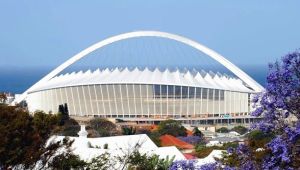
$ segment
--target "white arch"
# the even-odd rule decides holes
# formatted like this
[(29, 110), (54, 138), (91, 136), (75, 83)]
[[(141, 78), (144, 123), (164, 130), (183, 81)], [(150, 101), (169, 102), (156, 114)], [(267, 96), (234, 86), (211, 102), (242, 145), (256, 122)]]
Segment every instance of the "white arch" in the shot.
[(209, 56), (224, 66), (231, 71), (238, 77), (242, 80), (257, 92), (261, 92), (264, 88), (254, 80), (248, 75), (228, 60), (221, 55), (214, 51), (190, 39), (177, 35), (164, 32), (154, 31), (134, 31), (136, 32), (131, 32), (118, 35), (108, 38), (93, 45), (80, 52), (56, 68), (27, 90), (13, 102), (18, 103), (25, 99), (27, 95), (28, 91), (34, 88), (40, 84), (45, 82), (49, 80), (55, 76), (69, 66), (87, 55), (92, 52), (102, 47), (115, 42), (126, 39), (138, 37), (160, 37), (169, 39), (177, 41), (188, 45), (195, 48)]

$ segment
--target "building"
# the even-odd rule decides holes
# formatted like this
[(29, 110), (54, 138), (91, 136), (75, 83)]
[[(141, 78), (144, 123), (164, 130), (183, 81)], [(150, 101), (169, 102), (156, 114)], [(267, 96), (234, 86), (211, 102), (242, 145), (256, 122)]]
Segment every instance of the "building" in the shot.
[(165, 134), (167, 135), (164, 135), (159, 138), (161, 143), (161, 146), (174, 146), (181, 150), (182, 153), (189, 153), (193, 152), (195, 147), (193, 145), (183, 141), (171, 135)]
[[(147, 156), (158, 155), (160, 159), (170, 159), (174, 158), (173, 162), (174, 161), (192, 161), (198, 169), (202, 165), (216, 162), (215, 158), (222, 159), (222, 154), (227, 151), (221, 150), (213, 150), (207, 157), (199, 159), (191, 154), (183, 153), (183, 150), (179, 150), (177, 146), (181, 146), (187, 147), (191, 149), (191, 146), (187, 146), (190, 144), (183, 144), (182, 146), (183, 142), (174, 142), (179, 145), (173, 146), (168, 146), (157, 147), (153, 142), (147, 135), (143, 134), (138, 135), (116, 136), (107, 137), (91, 138), (87, 138), (87, 132), (84, 125), (81, 125), (81, 129), (78, 133), (79, 137), (57, 136), (53, 136), (47, 141), (47, 145), (60, 141), (64, 140), (66, 137), (70, 140), (74, 141), (71, 146), (71, 150), (73, 154), (77, 155), (83, 160), (88, 162), (100, 155), (105, 154), (109, 155), (109, 160), (108, 164), (113, 165), (109, 169), (121, 169), (127, 163), (125, 159), (120, 160), (116, 158), (124, 158), (127, 156), (132, 155), (133, 152), (137, 151), (142, 154), (146, 154)], [(35, 169), (39, 169), (40, 164), (37, 164)], [(169, 139), (174, 140), (174, 138), (169, 138), (165, 139), (170, 142)], [(64, 152), (63, 149), (58, 152)]]
[[(71, 150), (73, 154), (77, 155), (83, 160), (89, 162), (94, 158), (101, 155), (105, 154), (109, 154), (109, 164), (113, 165), (110, 169), (120, 169), (124, 168), (123, 166), (127, 164), (125, 157), (131, 155), (136, 151), (142, 154), (146, 154), (147, 156), (158, 155), (160, 159), (169, 159), (174, 158), (174, 161), (182, 160), (186, 160), (183, 154), (174, 146), (161, 147), (157, 147), (153, 142), (147, 135), (143, 134), (138, 135), (116, 136), (107, 137), (91, 138), (87, 138), (87, 132), (84, 125), (81, 125), (81, 129), (78, 133), (79, 137), (67, 137), (69, 140), (74, 141), (71, 146)], [(47, 145), (60, 141), (63, 141), (66, 136), (53, 136), (47, 141)], [(64, 150), (60, 150), (59, 152), (64, 152)], [(120, 160), (116, 158), (125, 158)]]
[[(191, 125), (208, 124), (248, 123), (254, 120), (249, 114), (250, 110), (250, 101), (251, 95), (264, 90), (260, 85), (245, 73), (229, 61), (219, 54), (208, 48), (192, 40), (176, 35), (162, 32), (152, 31), (137, 31), (123, 34), (112, 37), (95, 44), (74, 56), (51, 72), (21, 95), (15, 102), (26, 100), (30, 111), (41, 110), (57, 113), (60, 105), (67, 106), (70, 116), (89, 117), (87, 116), (120, 119), (128, 121), (149, 122), (156, 122), (167, 119), (175, 119)], [(83, 58), (88, 54), (109, 44), (122, 40), (139, 37), (157, 37), (169, 39), (183, 43), (196, 49), (204, 53), (231, 71), (236, 76), (229, 76), (225, 74), (215, 73), (209, 70), (177, 70), (154, 68), (137, 68), (131, 69), (127, 68), (101, 69), (81, 71), (62, 74), (61, 72), (77, 61)]]

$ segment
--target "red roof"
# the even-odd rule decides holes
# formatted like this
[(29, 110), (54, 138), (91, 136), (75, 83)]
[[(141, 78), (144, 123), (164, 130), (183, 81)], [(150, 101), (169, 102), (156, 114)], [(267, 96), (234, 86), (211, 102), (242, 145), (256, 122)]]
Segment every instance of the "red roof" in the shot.
[(178, 139), (175, 137), (171, 135), (164, 135), (160, 137), (161, 145), (164, 146), (175, 146), (181, 149), (193, 149), (194, 147), (194, 146), (190, 144)]

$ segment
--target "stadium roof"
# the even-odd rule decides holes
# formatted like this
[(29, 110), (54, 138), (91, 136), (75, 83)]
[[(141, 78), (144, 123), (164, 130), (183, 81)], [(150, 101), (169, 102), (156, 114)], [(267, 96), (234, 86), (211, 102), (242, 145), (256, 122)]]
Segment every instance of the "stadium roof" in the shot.
[[(248, 86), (255, 92), (261, 92), (264, 88), (244, 72), (224, 57), (216, 52), (212, 50), (197, 42), (179, 35), (171, 34), (166, 32), (154, 31), (135, 31), (114, 36), (101, 41), (89, 47), (75, 55), (63, 63), (48, 74), (28, 89), (21, 95), (12, 102), (14, 103), (18, 103), (27, 98), (28, 93), (42, 88), (40, 86), (44, 86), (50, 82), (55, 80), (54, 78), (67, 68), (96, 50), (116, 42), (127, 39), (142, 37), (157, 37), (164, 38), (176, 41), (187, 45), (202, 52), (212, 59), (216, 61), (232, 72), (235, 76), (239, 78), (238, 81), (232, 80), (227, 81), (225, 76), (223, 77), (217, 77), (212, 80), (209, 76), (203, 79), (211, 82), (204, 85), (209, 85), (213, 87), (216, 84), (227, 86), (227, 82), (231, 86), (227, 87), (230, 89), (237, 84), (241, 84), (242, 83), (237, 83), (240, 80), (244, 82)], [(193, 81), (200, 81), (196, 79), (198, 78), (202, 80), (204, 77), (198, 75), (191, 79), (185, 78), (181, 81), (182, 76), (175, 72), (175, 74), (170, 74), (167, 72), (163, 72), (164, 74), (158, 71), (151, 72), (156, 85), (157, 81), (168, 82), (170, 79), (169, 75), (173, 75), (176, 77), (170, 80), (179, 81), (180, 84), (198, 86), (197, 83), (193, 84)], [(141, 73), (146, 74), (150, 74), (149, 72), (145, 71), (141, 72), (137, 70), (128, 73), (129, 80), (125, 79), (125, 78), (120, 80), (128, 81), (142, 75)], [(117, 73), (121, 71), (117, 69), (112, 72), (106, 71), (115, 80), (115, 76), (112, 76), (113, 74), (121, 76)], [(236, 91), (236, 89), (240, 90), (245, 87), (238, 87), (233, 89)], [(218, 81), (217, 79), (224, 79), (226, 83)], [(185, 83), (186, 79), (190, 80), (192, 82)], [(74, 81), (76, 80), (72, 81), (78, 84), (83, 84), (80, 82)], [(90, 71), (86, 73), (87, 75), (91, 74)], [(126, 71), (121, 72), (126, 75)], [(187, 72), (186, 76), (190, 77)], [(88, 79), (92, 77), (88, 77), (84, 79)], [(63, 84), (61, 82), (58, 86)], [(83, 74), (82, 72), (77, 75)], [(162, 78), (158, 77), (162, 75)], [(114, 80), (109, 80), (111, 82)], [(67, 77), (69, 78), (73, 76)], [(149, 82), (146, 83), (149, 84)]]
[(136, 68), (130, 71), (128, 68), (122, 69), (117, 68), (112, 70), (107, 69), (103, 70), (98, 69), (93, 72), (89, 70), (85, 72), (80, 71), (76, 73), (75, 72), (57, 76), (53, 78), (47, 82), (40, 84), (30, 91), (31, 92), (54, 88), (76, 86), (82, 85), (105, 84), (151, 84), (172, 85), (185, 86), (198, 87), (218, 89), (235, 91), (248, 92), (255, 92), (245, 86), (243, 82), (239, 79), (220, 74), (215, 74), (211, 72), (207, 73), (202, 70), (201, 72), (189, 71), (183, 72), (179, 70), (171, 71), (166, 68), (163, 72), (157, 68), (153, 70), (146, 68), (142, 70)]

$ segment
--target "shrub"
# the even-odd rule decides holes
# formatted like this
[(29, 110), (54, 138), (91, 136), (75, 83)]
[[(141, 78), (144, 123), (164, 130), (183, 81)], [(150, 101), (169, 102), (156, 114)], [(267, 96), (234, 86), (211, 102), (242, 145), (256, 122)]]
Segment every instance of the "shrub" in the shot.
[(242, 135), (246, 133), (248, 130), (246, 127), (242, 126), (235, 126), (235, 127), (230, 130), (233, 131), (234, 131)]
[(187, 135), (186, 130), (181, 124), (179, 121), (168, 119), (170, 120), (166, 120), (159, 123), (158, 128), (158, 133), (162, 135), (168, 134), (176, 137), (177, 136), (185, 136)]
[(218, 129), (217, 128), (216, 132), (221, 133), (228, 133), (229, 131), (229, 129), (225, 127), (222, 127)]
[(122, 127), (122, 134), (125, 135), (134, 135), (136, 132), (136, 128), (130, 127)]
[(110, 121), (106, 119), (100, 118), (95, 118), (90, 121), (90, 126), (99, 133), (99, 135), (104, 137), (107, 136), (111, 136), (114, 132), (115, 134), (116, 129), (116, 125)]

